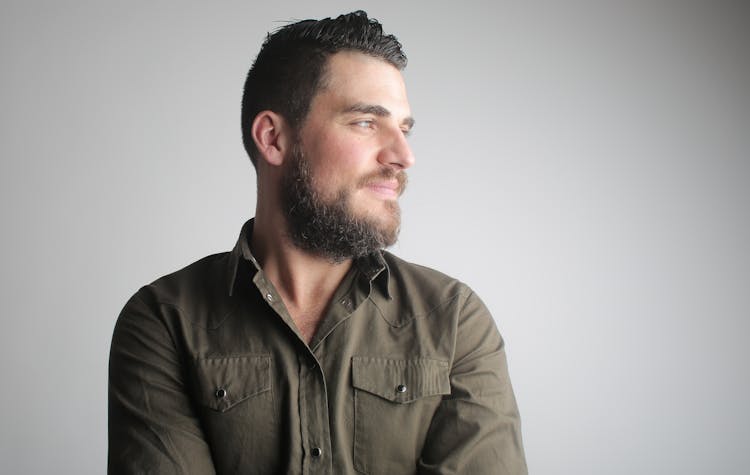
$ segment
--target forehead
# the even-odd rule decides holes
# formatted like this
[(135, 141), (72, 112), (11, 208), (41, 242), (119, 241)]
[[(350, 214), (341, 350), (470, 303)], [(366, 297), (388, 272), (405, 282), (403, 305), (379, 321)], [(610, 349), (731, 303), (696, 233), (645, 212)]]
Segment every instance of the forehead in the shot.
[(323, 86), (314, 97), (311, 107), (324, 106), (335, 109), (345, 109), (356, 103), (362, 103), (383, 106), (396, 116), (410, 116), (410, 110), (404, 81), (401, 72), (395, 67), (384, 60), (361, 53), (345, 51), (333, 54), (327, 61)]

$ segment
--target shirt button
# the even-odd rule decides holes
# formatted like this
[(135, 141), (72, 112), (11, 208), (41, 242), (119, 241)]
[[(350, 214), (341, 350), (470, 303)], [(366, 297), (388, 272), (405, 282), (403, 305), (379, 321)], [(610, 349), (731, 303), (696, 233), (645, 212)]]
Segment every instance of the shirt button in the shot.
[(273, 295), (271, 293), (267, 293), (269, 294), (266, 294), (266, 298), (269, 302), (273, 302), (274, 300)]
[(227, 396), (227, 392), (224, 388), (220, 388), (216, 390), (215, 395), (217, 398), (222, 399), (226, 397)]
[(311, 450), (311, 455), (316, 458), (320, 457), (322, 454), (322, 449), (318, 447), (316, 447)]
[(308, 367), (310, 371), (315, 371), (318, 367), (318, 366), (315, 362), (311, 362)]
[(404, 393), (408, 390), (407, 389), (406, 385), (402, 384), (400, 384), (396, 387), (396, 391), (399, 393)]

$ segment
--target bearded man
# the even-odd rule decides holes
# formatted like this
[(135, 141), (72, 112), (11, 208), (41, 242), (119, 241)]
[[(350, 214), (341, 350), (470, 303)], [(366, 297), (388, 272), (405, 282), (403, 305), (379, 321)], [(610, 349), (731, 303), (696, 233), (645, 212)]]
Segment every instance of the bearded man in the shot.
[(503, 342), (486, 307), (467, 286), (436, 271), (405, 262), (382, 249), (394, 243), (400, 226), (398, 199), (406, 184), (406, 170), (415, 163), (407, 138), (413, 123), (402, 74), (407, 60), (398, 41), (363, 12), (290, 24), (269, 35), (246, 79), (242, 108), (242, 138), (258, 176), (256, 217), (244, 224), (234, 250), (205, 258), (140, 289), (125, 306), (115, 327), (110, 356), (109, 415), (109, 473), (378, 474), (515, 474), (526, 473), (517, 409), (507, 371)]

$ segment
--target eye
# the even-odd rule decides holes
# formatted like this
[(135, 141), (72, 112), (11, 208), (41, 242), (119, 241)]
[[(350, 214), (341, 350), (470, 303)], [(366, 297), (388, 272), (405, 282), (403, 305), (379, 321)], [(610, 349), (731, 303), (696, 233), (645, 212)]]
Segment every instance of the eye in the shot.
[(374, 125), (374, 120), (368, 119), (362, 119), (364, 120), (359, 120), (353, 123), (356, 127), (363, 128), (372, 128)]

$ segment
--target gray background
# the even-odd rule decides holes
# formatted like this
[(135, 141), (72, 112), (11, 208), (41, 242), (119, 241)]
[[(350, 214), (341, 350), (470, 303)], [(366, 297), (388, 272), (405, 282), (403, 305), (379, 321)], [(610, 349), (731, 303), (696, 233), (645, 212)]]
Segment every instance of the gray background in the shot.
[(394, 251), (409, 260), (436, 267), (469, 283), (487, 301), (506, 339), (511, 373), (520, 407), (529, 467), (536, 474), (738, 474), (750, 471), (750, 351), (745, 343), (750, 325), (750, 8), (745, 1), (642, 1), (625, 2), (461, 1), (439, 6), (432, 2), (208, 2), (1, 2), (0, 23), (2, 286), (0, 473), (103, 473), (106, 457), (106, 394), (109, 339), (119, 309), (138, 287), (205, 255), (231, 248), (242, 223), (254, 211), (254, 172), (240, 145), (239, 108), (242, 80), (266, 32), (289, 20), (332, 15), (362, 7), (400, 37), (411, 59), (405, 75), (417, 124), (412, 142), (418, 160), (404, 202), (404, 232)]

